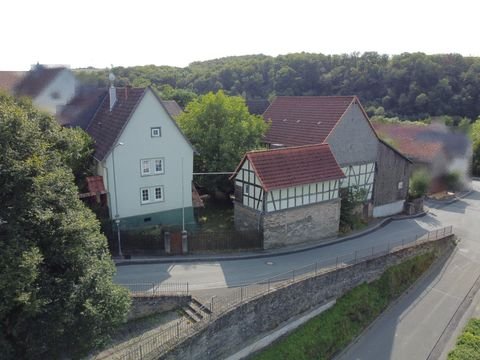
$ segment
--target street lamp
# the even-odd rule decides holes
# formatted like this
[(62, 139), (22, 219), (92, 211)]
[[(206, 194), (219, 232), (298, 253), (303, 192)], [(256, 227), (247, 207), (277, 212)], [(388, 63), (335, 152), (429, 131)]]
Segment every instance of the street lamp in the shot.
[(125, 144), (123, 142), (119, 142), (113, 147), (112, 152), (112, 156), (113, 178), (114, 189), (115, 207), (115, 222), (117, 226), (117, 232), (118, 250), (118, 254), (121, 258), (123, 256), (121, 248), (121, 244), (120, 223), (120, 217), (118, 211), (118, 202), (116, 184), (115, 162), (115, 149), (119, 146), (121, 146)]

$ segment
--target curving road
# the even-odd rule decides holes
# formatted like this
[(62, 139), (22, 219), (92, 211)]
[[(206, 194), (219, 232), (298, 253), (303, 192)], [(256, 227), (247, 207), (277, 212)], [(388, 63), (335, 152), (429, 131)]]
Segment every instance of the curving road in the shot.
[(461, 240), (454, 253), (445, 263), (438, 265), (407, 294), (381, 316), (365, 334), (339, 358), (343, 360), (372, 359), (443, 359), (453, 343), (452, 339), (456, 329), (462, 327), (463, 323), (458, 323), (458, 318), (468, 307), (469, 291), (477, 289), (480, 271), (480, 182), (473, 182), (474, 192), (461, 200), (442, 208), (431, 208), (431, 216), (442, 222), (451, 222), (455, 227), (455, 233)]

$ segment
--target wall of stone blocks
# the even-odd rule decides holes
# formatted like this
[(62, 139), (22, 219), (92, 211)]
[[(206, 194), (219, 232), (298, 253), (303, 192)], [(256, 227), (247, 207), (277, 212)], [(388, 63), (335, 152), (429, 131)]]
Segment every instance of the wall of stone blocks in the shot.
[(178, 345), (167, 353), (159, 357), (159, 359), (189, 359), (202, 360), (226, 358), (240, 350), (253, 340), (262, 334), (274, 329), (291, 318), (343, 294), (347, 291), (363, 283), (375, 280), (388, 268), (414, 256), (435, 250), (439, 254), (445, 254), (454, 248), (453, 236), (449, 236), (443, 239), (427, 243), (373, 259), (360, 262), (355, 265), (303, 280), (271, 292), (261, 297), (248, 301), (216, 318), (204, 328)]

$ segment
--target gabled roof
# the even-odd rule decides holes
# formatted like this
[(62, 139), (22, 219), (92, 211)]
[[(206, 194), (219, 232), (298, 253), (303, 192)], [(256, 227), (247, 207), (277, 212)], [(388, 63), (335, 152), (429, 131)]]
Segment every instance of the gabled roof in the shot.
[(5, 91), (10, 93), (13, 92), (15, 87), (19, 82), (25, 74), (25, 72), (21, 71), (0, 71), (0, 90)]
[(112, 111), (110, 111), (109, 96), (104, 96), (102, 103), (95, 114), (86, 130), (95, 141), (95, 158), (99, 160), (103, 160), (117, 140), (140, 101), (145, 94), (146, 88), (116, 88), (116, 101)]
[(55, 67), (49, 68), (41, 65), (37, 65), (25, 75), (25, 76), (15, 87), (15, 91), (16, 95), (21, 96), (27, 96), (33, 98), (40, 94), (41, 91), (62, 71), (66, 69), (65, 67)]
[(263, 115), (265, 121), (272, 121), (264, 141), (271, 144), (281, 144), (285, 146), (294, 146), (323, 143), (351, 104), (358, 99), (354, 96), (278, 96), (270, 105)]
[(248, 159), (256, 174), (260, 180), (265, 191), (269, 191), (282, 188), (344, 178), (345, 176), (335, 159), (328, 144), (318, 144), (305, 146), (284, 148), (271, 150), (255, 151), (246, 153), (236, 170), (232, 178), (237, 174), (244, 162)]
[(120, 88), (116, 87), (116, 101), (112, 111), (110, 111), (109, 96), (106, 94), (90, 122), (86, 130), (95, 141), (95, 146), (96, 150), (94, 155), (97, 160), (101, 161), (107, 156), (114, 145), (142, 99), (147, 91), (151, 91), (162, 107), (166, 110), (167, 114), (174, 125), (195, 153), (196, 151), (192, 145), (183, 133), (176, 122), (165, 108), (165, 106), (162, 101), (154, 91), (150, 88), (132, 88), (128, 87)]
[(56, 116), (58, 121), (62, 126), (75, 127), (79, 127), (85, 130), (88, 126), (97, 110), (105, 97), (108, 93), (106, 89), (93, 88), (89, 87), (79, 88), (77, 95), (67, 104), (63, 108)]
[(174, 118), (182, 113), (183, 111), (176, 101), (174, 100), (161, 100), (161, 101), (164, 106), (166, 110), (172, 118)]
[(393, 146), (397, 148), (403, 154), (416, 161), (427, 163), (431, 162), (442, 152), (446, 155), (452, 157), (462, 157), (466, 155), (469, 145), (469, 141), (465, 134), (453, 133), (443, 126), (435, 125), (424, 126), (409, 124), (394, 124), (374, 123), (375, 128), (380, 137), (386, 140), (390, 139)]

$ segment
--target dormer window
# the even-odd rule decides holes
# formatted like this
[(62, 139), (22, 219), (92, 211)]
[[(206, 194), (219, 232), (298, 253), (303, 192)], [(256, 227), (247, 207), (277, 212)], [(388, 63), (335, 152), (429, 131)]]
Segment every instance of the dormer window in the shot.
[(152, 127), (151, 130), (151, 137), (161, 137), (161, 128), (159, 127)]

